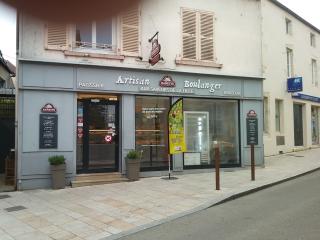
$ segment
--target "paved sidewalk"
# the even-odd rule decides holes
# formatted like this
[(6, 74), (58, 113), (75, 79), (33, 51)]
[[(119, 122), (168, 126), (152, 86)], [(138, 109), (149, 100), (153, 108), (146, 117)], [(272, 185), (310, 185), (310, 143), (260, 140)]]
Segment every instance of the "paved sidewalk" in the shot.
[[(127, 234), (203, 209), (235, 195), (277, 182), (320, 168), (320, 149), (311, 150), (266, 158), (266, 167), (257, 169), (255, 182), (250, 181), (250, 169), (237, 169), (233, 171), (228, 170), (221, 172), (221, 191), (215, 191), (214, 173), (188, 174), (178, 176), (179, 180), (171, 181), (165, 181), (158, 177), (142, 179), (136, 182), (130, 182), (60, 190), (38, 190), (19, 192), (1, 193), (0, 196), (8, 194), (9, 198), (0, 199), (0, 240), (45, 240), (49, 239), (64, 240), (82, 240), (115, 239)], [(27, 209), (9, 212), (4, 209), (21, 205)]]

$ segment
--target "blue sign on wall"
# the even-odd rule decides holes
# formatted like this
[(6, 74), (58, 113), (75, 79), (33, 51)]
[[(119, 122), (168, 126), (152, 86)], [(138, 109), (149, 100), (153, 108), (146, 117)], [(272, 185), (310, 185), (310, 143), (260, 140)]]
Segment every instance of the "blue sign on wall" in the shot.
[(296, 77), (294, 78), (288, 78), (287, 81), (287, 91), (290, 92), (296, 92), (303, 91), (303, 88), (302, 77)]
[(296, 93), (292, 95), (292, 98), (300, 99), (314, 102), (320, 103), (320, 98), (315, 96), (312, 96), (304, 94), (298, 93)]

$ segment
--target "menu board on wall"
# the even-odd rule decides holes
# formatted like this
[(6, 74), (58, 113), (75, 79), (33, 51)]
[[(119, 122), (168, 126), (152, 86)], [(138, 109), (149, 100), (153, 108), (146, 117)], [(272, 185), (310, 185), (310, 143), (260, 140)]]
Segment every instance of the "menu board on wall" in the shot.
[(39, 148), (42, 149), (52, 149), (57, 148), (57, 143), (58, 123), (58, 116), (55, 114), (40, 114), (40, 120), (39, 139)]

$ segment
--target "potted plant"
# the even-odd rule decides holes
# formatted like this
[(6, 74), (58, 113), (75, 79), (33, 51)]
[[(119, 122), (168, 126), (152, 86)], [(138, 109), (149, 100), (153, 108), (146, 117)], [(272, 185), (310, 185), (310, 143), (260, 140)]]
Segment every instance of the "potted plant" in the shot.
[(141, 153), (138, 151), (134, 150), (130, 150), (126, 156), (127, 177), (130, 181), (134, 181), (139, 180), (140, 169), (140, 165)]
[(52, 177), (52, 185), (53, 189), (61, 189), (65, 188), (65, 170), (66, 172), (65, 157), (62, 155), (57, 155), (53, 156), (49, 156), (48, 160), (50, 164)]

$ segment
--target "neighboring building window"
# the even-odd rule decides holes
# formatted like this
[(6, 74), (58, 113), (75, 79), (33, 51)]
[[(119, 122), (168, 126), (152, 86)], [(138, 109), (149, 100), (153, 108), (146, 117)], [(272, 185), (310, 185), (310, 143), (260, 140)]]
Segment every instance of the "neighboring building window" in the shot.
[(264, 115), (264, 122), (263, 129), (264, 133), (269, 133), (269, 102), (268, 97), (264, 97), (263, 105)]
[(213, 41), (214, 33), (214, 13), (203, 12), (195, 10), (186, 9), (182, 9), (182, 46), (182, 58), (187, 59), (205, 61), (214, 61), (214, 45)]
[(113, 21), (111, 20), (99, 20), (101, 21), (96, 21), (78, 24), (76, 24), (76, 47), (83, 48), (101, 49), (114, 50), (115, 48), (113, 45)]
[(316, 38), (315, 34), (311, 33), (310, 34), (310, 44), (312, 47), (316, 47)]
[(293, 50), (289, 48), (286, 49), (287, 65), (287, 77), (292, 77), (294, 75), (293, 72)]
[(275, 128), (276, 132), (282, 132), (282, 128), (281, 123), (282, 119), (282, 115), (283, 101), (281, 100), (276, 99), (275, 102)]
[(317, 71), (318, 71), (317, 68), (317, 61), (314, 59), (313, 58), (311, 62), (312, 72), (312, 83), (316, 86), (318, 86)]
[(292, 21), (291, 20), (286, 18), (285, 23), (286, 21), (286, 34), (287, 34), (291, 35), (292, 33)]
[(311, 108), (311, 121), (312, 139), (312, 144), (314, 145), (318, 145), (319, 143), (319, 116), (320, 110), (319, 112), (319, 107), (313, 106)]

